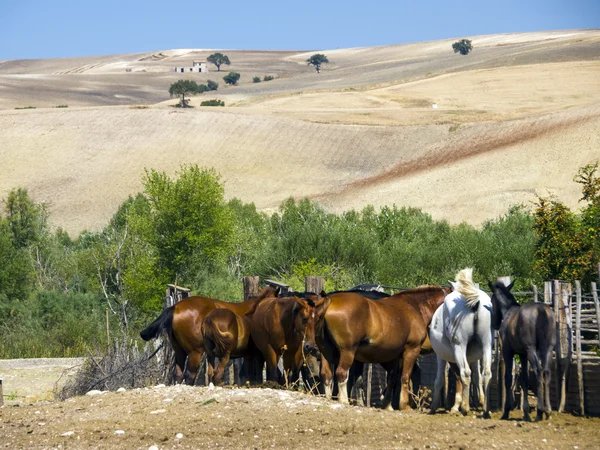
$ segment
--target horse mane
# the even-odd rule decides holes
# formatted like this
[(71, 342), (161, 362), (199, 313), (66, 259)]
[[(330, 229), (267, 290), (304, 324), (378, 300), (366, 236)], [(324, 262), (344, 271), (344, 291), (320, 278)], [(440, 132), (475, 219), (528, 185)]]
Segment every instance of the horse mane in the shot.
[(466, 298), (466, 303), (467, 307), (472, 308), (476, 306), (479, 299), (479, 290), (473, 282), (472, 277), (473, 268), (465, 268), (459, 272), (456, 276), (455, 282), (452, 284), (455, 290), (457, 291)]
[(510, 290), (503, 282), (497, 281), (495, 281), (493, 287), (494, 285), (495, 290), (499, 290), (502, 294), (504, 298), (508, 300), (509, 304), (505, 305), (508, 309), (514, 306), (520, 306), (520, 305), (516, 300), (514, 296)]

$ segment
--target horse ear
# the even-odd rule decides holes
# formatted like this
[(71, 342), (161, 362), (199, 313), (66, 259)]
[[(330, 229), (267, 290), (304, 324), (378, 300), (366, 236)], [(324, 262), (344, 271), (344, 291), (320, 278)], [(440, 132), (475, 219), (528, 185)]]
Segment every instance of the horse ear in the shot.
[(492, 293), (496, 292), (495, 291), (495, 288), (493, 284), (489, 281), (488, 280), (488, 285)]
[(511, 291), (514, 285), (515, 281), (512, 281), (507, 287), (508, 290)]
[(327, 295), (327, 293), (323, 290), (322, 290), (319, 295), (319, 296), (324, 297), (328, 296)]
[(276, 287), (274, 293), (273, 297), (279, 297), (281, 292), (281, 288), (280, 287)]

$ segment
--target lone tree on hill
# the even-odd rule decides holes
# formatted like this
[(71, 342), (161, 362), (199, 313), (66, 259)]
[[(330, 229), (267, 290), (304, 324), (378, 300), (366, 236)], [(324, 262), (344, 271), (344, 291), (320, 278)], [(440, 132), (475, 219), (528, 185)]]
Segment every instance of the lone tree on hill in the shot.
[(213, 64), (217, 67), (218, 71), (220, 71), (220, 66), (224, 64), (229, 65), (230, 65), (230, 62), (229, 57), (221, 53), (212, 53), (207, 59), (207, 61)]
[(320, 69), (321, 65), (325, 63), (329, 63), (328, 58), (323, 54), (315, 54), (305, 61), (309, 64), (307, 65), (312, 65), (314, 66), (317, 73), (320, 73)]
[(194, 95), (199, 92), (199, 88), (198, 84), (194, 81), (190, 80), (179, 80), (171, 85), (169, 89), (170, 96), (172, 97), (176, 96), (180, 97), (179, 107), (188, 107), (189, 100), (185, 100), (185, 95)]
[(235, 72), (230, 72), (229, 74), (223, 77), (223, 81), (224, 80), (226, 84), (232, 85), (236, 85), (237, 83), (240, 78), (240, 74)]
[(456, 42), (452, 44), (452, 47), (455, 53), (459, 53), (462, 55), (467, 55), (472, 49), (472, 47), (471, 40), (466, 39), (462, 39), (462, 40)]

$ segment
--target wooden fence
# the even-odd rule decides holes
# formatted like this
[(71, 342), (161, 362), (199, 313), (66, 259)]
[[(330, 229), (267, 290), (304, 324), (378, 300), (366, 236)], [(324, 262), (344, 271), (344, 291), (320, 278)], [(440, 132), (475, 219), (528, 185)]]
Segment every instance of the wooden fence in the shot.
[[(600, 314), (599, 291), (596, 283), (591, 283), (589, 290), (586, 294), (578, 280), (574, 284), (553, 280), (544, 283), (542, 294), (534, 284), (531, 291), (513, 292), (521, 301), (542, 301), (552, 306), (555, 314), (557, 327), (557, 342), (553, 364), (551, 399), (553, 410), (573, 412), (582, 415), (600, 415)], [(385, 370), (378, 364), (366, 364), (362, 378), (353, 395), (357, 402), (372, 406), (379, 406), (386, 381)], [(503, 388), (504, 370), (498, 337), (496, 332), (492, 369), (493, 375), (490, 387), (490, 404), (497, 409), (502, 409), (506, 393)], [(413, 378), (414, 393), (420, 385), (433, 390), (437, 366), (435, 355), (420, 356)], [(259, 277), (245, 277), (244, 282), (244, 300), (259, 294)], [(230, 384), (238, 384), (241, 362), (234, 360), (228, 366), (225, 378)], [(307, 292), (320, 292), (324, 285), (323, 277), (306, 277), (305, 288)], [(188, 296), (190, 291), (170, 284), (166, 294), (177, 301)], [(454, 374), (447, 373), (446, 404), (451, 407), (455, 390)], [(290, 291), (289, 286), (270, 280), (265, 280), (265, 284), (279, 288), (285, 293)], [(389, 291), (397, 292), (408, 288), (381, 286)], [(201, 371), (200, 384), (205, 384), (204, 370)], [(518, 367), (514, 367), (515, 381), (518, 376)], [(508, 284), (509, 277), (501, 277), (502, 281)], [(470, 396), (477, 403), (477, 395)]]

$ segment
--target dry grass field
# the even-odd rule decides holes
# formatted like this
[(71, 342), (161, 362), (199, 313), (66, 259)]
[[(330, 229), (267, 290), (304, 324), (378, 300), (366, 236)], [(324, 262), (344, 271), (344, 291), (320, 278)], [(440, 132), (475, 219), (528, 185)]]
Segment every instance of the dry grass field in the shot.
[[(233, 63), (218, 73), (212, 65), (208, 74), (182, 74), (171, 72), (172, 67), (207, 57), (213, 50), (192, 49), (97, 57), (0, 62), (0, 197), (16, 186), (26, 186), (37, 200), (49, 202), (52, 221), (72, 233), (102, 227), (127, 195), (140, 191), (142, 170), (153, 167), (173, 174), (183, 162), (215, 167), (222, 174), (227, 196), (254, 202), (260, 209), (273, 210), (288, 196), (315, 198), (332, 211), (393, 204), (415, 206), (453, 223), (465, 221), (476, 225), (505, 212), (510, 205), (535, 201), (536, 194), (554, 194), (574, 208), (581, 194), (572, 179), (579, 167), (600, 159), (600, 30), (572, 30), (471, 37), (475, 49), (467, 57), (452, 53), (451, 43), (457, 39), (369, 48), (321, 50), (331, 61), (318, 75), (303, 61), (314, 52), (225, 51)], [(175, 109), (167, 87), (179, 78), (219, 81), (219, 91), (193, 98), (190, 110)], [(238, 86), (226, 88), (221, 77), (230, 70), (243, 75)], [(200, 101), (212, 98), (225, 100), (225, 108), (199, 107)], [(252, 76), (275, 75), (274, 81), (253, 84)]]

